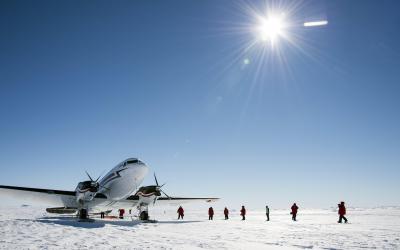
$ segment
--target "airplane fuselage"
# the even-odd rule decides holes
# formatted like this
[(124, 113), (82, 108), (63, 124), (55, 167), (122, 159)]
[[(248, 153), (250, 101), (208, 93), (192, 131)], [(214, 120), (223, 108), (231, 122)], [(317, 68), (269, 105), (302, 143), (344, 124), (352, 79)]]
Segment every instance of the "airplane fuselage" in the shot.
[(108, 199), (116, 201), (127, 198), (130, 195), (136, 190), (137, 190), (144, 179), (148, 171), (148, 167), (144, 163), (139, 160), (134, 158), (130, 158), (120, 163), (111, 170), (100, 180), (99, 184), (100, 186), (99, 193), (104, 194)]
[(126, 198), (131, 195), (134, 191), (138, 189), (148, 171), (148, 167), (141, 161), (135, 158), (130, 158), (118, 164), (112, 169), (98, 182), (93, 180), (89, 181), (80, 182), (75, 190), (76, 194), (76, 201), (79, 207), (84, 208), (89, 208), (93, 206), (99, 205), (98, 202), (92, 202), (95, 197), (101, 196), (107, 200), (106, 204), (112, 205), (113, 201), (118, 201)]

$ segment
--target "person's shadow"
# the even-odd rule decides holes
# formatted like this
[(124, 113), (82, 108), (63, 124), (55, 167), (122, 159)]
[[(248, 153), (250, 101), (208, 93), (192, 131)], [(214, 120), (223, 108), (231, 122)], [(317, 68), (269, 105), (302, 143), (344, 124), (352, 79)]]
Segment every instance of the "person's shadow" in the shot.
[(189, 221), (179, 220), (175, 220), (177, 221), (158, 221), (155, 223), (162, 224), (179, 224), (194, 223), (203, 222), (201, 221), (200, 221), (196, 220), (198, 221), (193, 220)]

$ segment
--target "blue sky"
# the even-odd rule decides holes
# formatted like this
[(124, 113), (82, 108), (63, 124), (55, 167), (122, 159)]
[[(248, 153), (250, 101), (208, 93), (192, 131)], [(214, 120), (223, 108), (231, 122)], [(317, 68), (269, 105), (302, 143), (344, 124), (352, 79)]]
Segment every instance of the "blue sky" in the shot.
[[(313, 207), (335, 206), (342, 199), (355, 206), (399, 205), (400, 149), (400, 64), (399, 1), (302, 1), (287, 18), (297, 25), (286, 32), (298, 38), (294, 44), (282, 38), (274, 48), (258, 43), (246, 52), (244, 45), (255, 40), (250, 28), (255, 20), (249, 9), (262, 13), (267, 5), (278, 10), (294, 4), (290, 2), (239, 2), (219, 1), (2, 1), (0, 7), (0, 178), (0, 184), (73, 190), (78, 182), (86, 179), (84, 171), (97, 175), (128, 157), (137, 157), (148, 164), (162, 182), (168, 182), (164, 190), (171, 195), (200, 196), (205, 195), (223, 197), (222, 203), (237, 205), (285, 207), (296, 201), (300, 206)], [(303, 28), (301, 22), (323, 18), (330, 22), (325, 27)], [(144, 184), (154, 183), (150, 173)]]

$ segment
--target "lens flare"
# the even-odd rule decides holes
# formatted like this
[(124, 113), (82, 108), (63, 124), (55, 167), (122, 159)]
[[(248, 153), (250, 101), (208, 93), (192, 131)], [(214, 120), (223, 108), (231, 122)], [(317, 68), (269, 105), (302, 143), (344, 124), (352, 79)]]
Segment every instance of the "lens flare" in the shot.
[(321, 26), (327, 25), (328, 23), (328, 21), (326, 20), (321, 20), (323, 21), (319, 21), (305, 22), (303, 25), (306, 27)]

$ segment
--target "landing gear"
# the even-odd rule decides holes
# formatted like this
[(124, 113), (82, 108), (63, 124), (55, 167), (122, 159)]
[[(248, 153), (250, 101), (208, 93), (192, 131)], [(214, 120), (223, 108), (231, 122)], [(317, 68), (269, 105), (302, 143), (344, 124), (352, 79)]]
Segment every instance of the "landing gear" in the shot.
[(148, 211), (148, 204), (146, 203), (140, 203), (137, 208), (139, 213), (139, 216), (138, 216), (141, 221), (146, 222), (155, 222), (154, 220), (150, 220), (150, 217)]
[(89, 218), (88, 209), (79, 209), (78, 215), (79, 219), (78, 221), (81, 222), (95, 222), (95, 220)]
[(80, 220), (87, 220), (89, 218), (88, 215), (87, 209), (80, 209), (78, 215)]
[(142, 211), (139, 216), (139, 219), (144, 221), (148, 221), (149, 220), (149, 216), (147, 211)]

